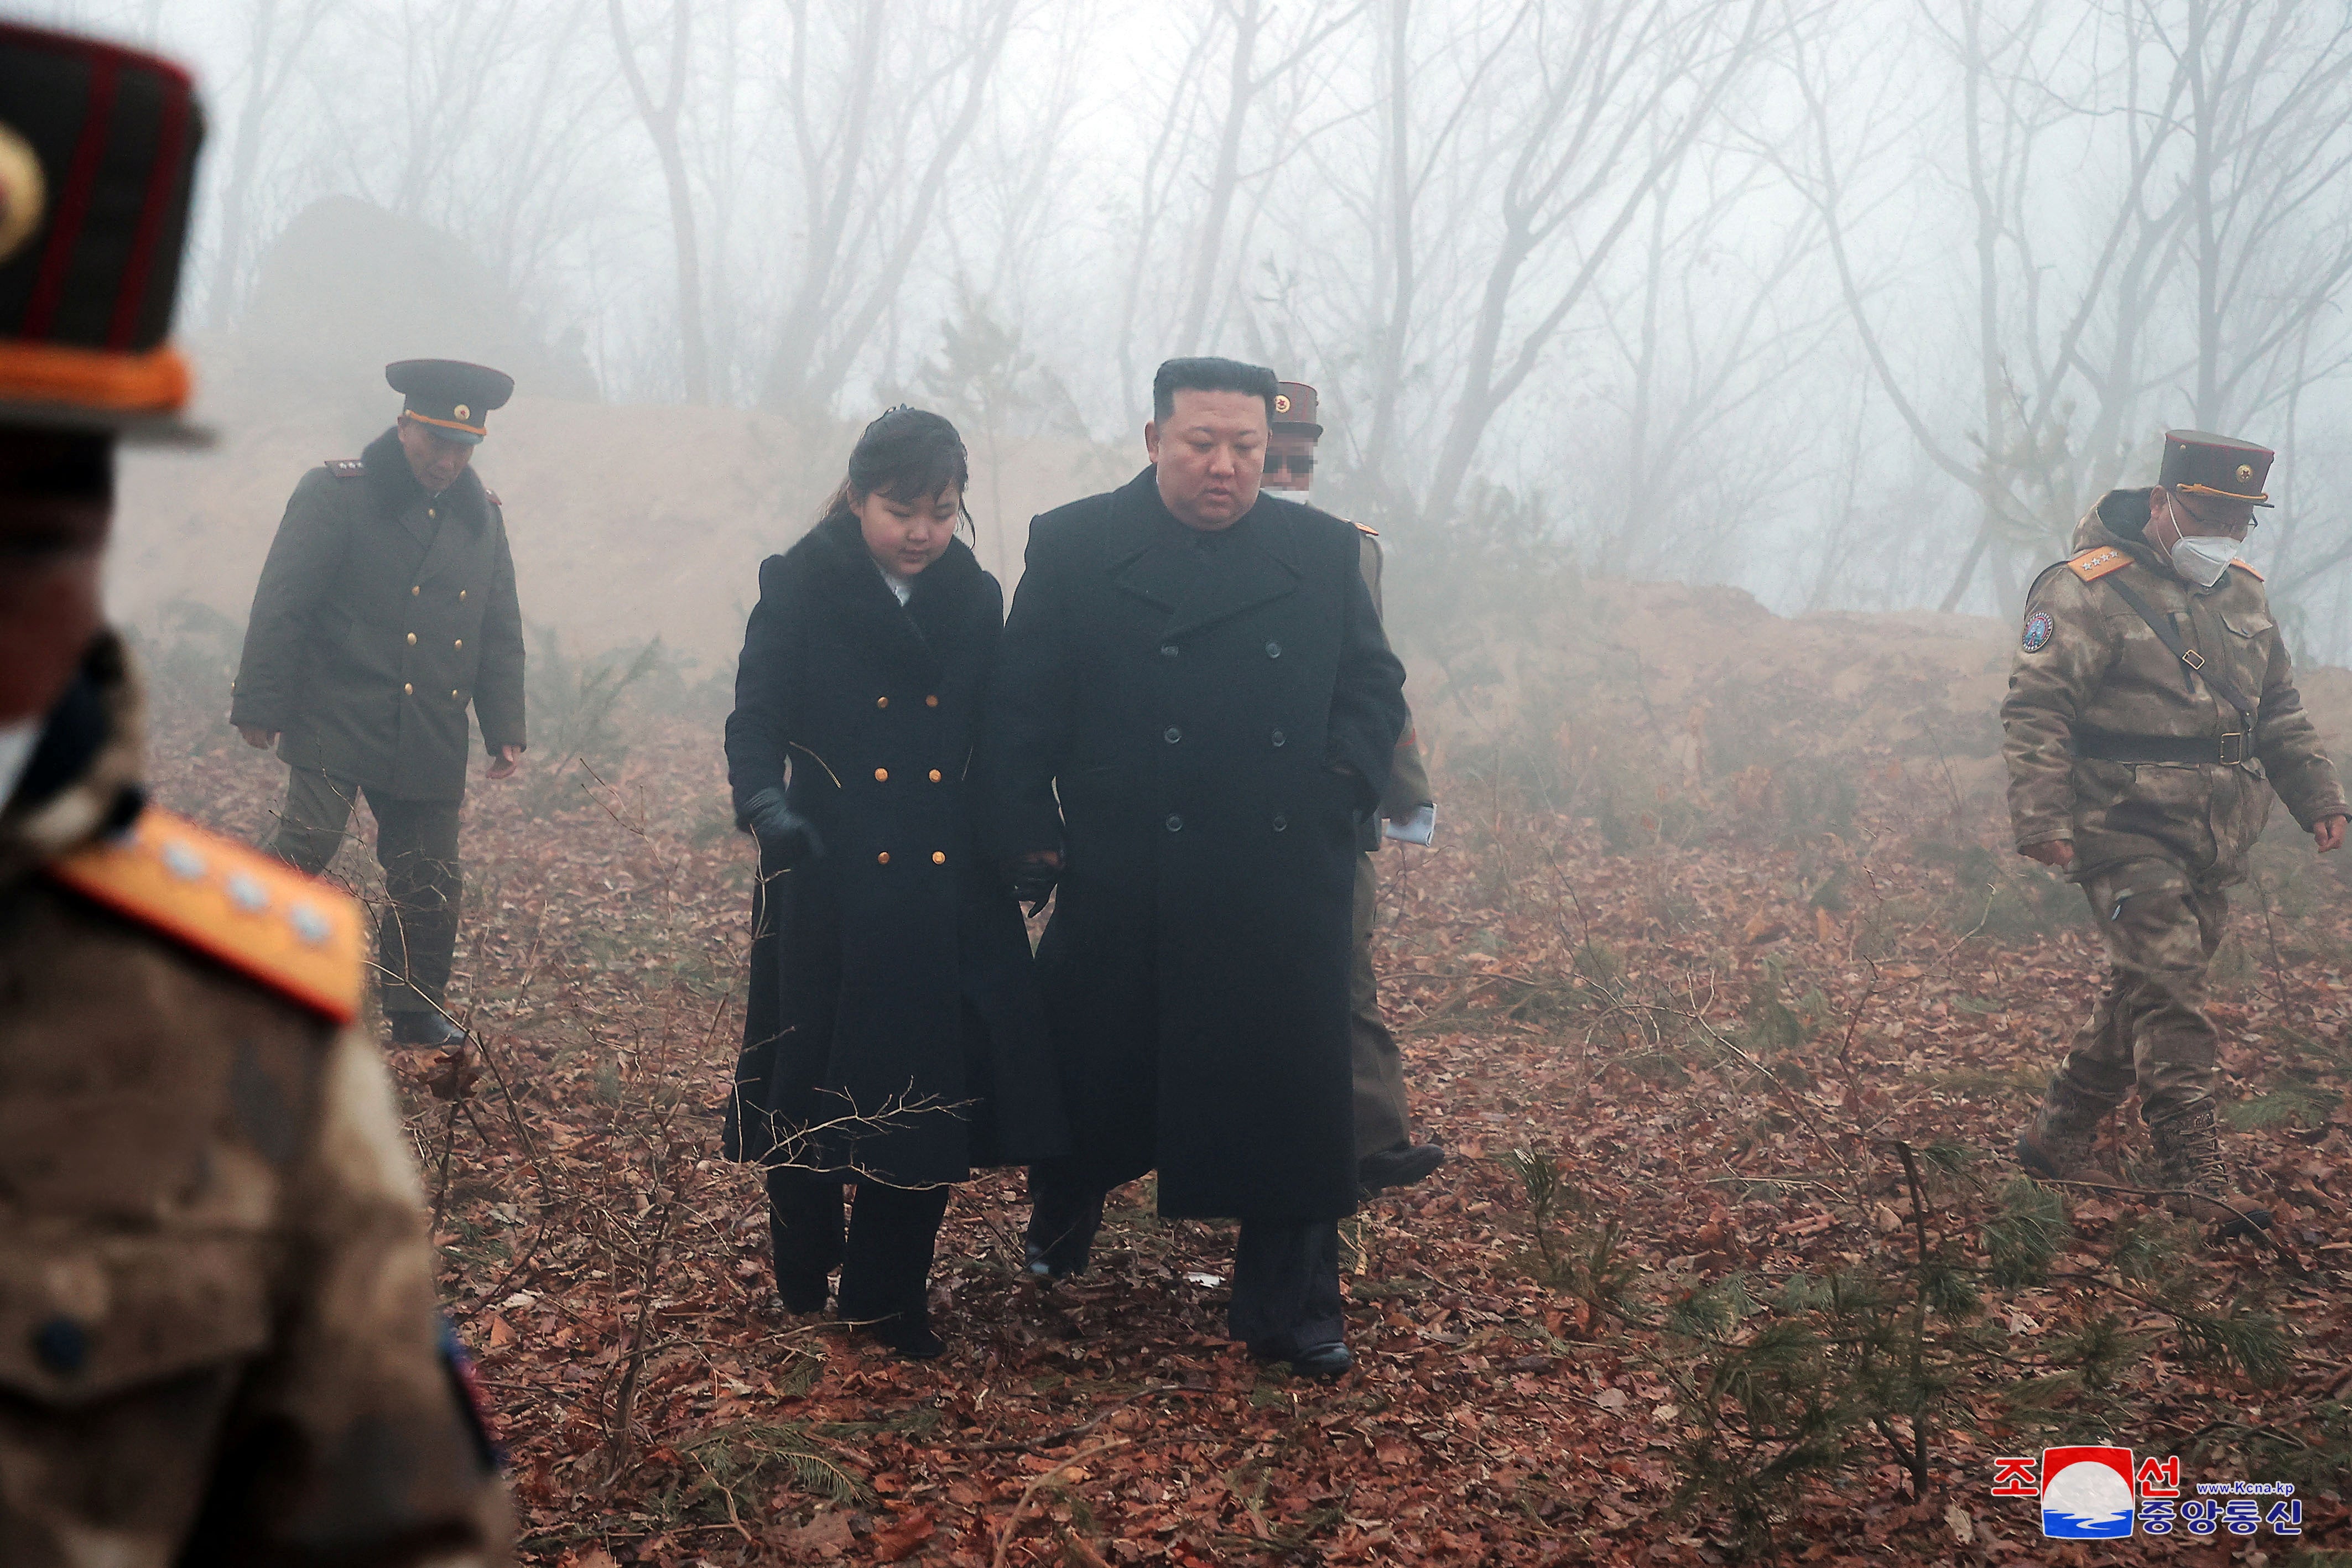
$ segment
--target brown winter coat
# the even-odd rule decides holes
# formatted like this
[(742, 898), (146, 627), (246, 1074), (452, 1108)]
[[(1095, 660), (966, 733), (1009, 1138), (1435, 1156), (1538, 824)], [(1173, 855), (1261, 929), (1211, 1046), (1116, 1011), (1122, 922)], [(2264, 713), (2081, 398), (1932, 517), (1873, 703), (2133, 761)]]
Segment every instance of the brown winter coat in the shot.
[[(2236, 712), (2164, 644), (2105, 578), (2087, 580), (2067, 562), (2046, 570), (2029, 592), (2025, 626), (2002, 710), (2013, 836), (2019, 847), (2071, 840), (2076, 880), (2123, 861), (2155, 856), (2221, 883), (2234, 880), (2265, 821), (2273, 789), (2304, 828), (2346, 810), (2345, 797), (2295, 685), (2292, 663), (2260, 578), (2249, 566), (2233, 566), (2210, 590), (2196, 591), (2176, 575), (2141, 535), (2149, 512), (2147, 491), (2110, 492), (2077, 526), (2074, 562), (2103, 547), (2125, 552), (2130, 561), (2113, 573), (2174, 624), (2184, 643), (2259, 706), (2245, 761), (2225, 763), (2224, 736), (2242, 726)], [(2079, 755), (2079, 737), (2100, 732), (2114, 736), (2188, 737), (2213, 745), (2210, 761), (2125, 762)]]
[(402, 800), (455, 800), (464, 794), (471, 705), (488, 752), (525, 744), (523, 638), (512, 561), (499, 506), (470, 467), (437, 499), (415, 480), (393, 430), (385, 432), (357, 461), (311, 468), (294, 490), (257, 588), (230, 717), (241, 727), (283, 732), (278, 755), (293, 768), (313, 768)]

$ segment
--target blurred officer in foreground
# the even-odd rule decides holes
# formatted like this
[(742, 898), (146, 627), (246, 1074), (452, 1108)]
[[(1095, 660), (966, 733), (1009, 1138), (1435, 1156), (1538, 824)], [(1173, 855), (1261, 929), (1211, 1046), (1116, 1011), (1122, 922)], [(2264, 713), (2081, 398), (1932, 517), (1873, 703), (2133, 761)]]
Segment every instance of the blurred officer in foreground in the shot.
[(514, 383), (502, 372), (454, 361), (418, 360), (387, 366), (386, 379), (406, 400), (400, 420), (355, 458), (311, 468), (296, 487), (258, 580), (230, 716), (249, 746), (276, 746), (290, 774), (274, 854), (305, 873), (322, 872), (341, 846), (355, 800), (363, 794), (375, 820), (388, 899), (377, 930), (383, 1007), (396, 1043), (453, 1047), (464, 1035), (444, 1010), (463, 892), (458, 841), (471, 704), (489, 758), (488, 779), (512, 778), (524, 747), (524, 648), (513, 568), (499, 503), (468, 467), (488, 413), (508, 402)]
[(2203, 1009), (2207, 967), (2224, 933), (2227, 886), (2241, 880), (2275, 791), (2324, 853), (2342, 844), (2347, 808), (2335, 771), (2306, 714), (2259, 573), (2236, 556), (2260, 505), (2273, 453), (2244, 442), (2193, 431), (2168, 432), (2158, 486), (2109, 492), (2077, 527), (2074, 557), (2045, 571), (2033, 586), (2002, 714), (2014, 839), (2021, 853), (2065, 873), (2084, 889), (2111, 960), (2109, 986), (2018, 1144), (2026, 1168), (2049, 1179), (2107, 1180), (2091, 1159), (2097, 1128), (2136, 1083), (2167, 1186), (2181, 1190), (2168, 1205), (2233, 1234), (2269, 1225), (2271, 1217), (2231, 1184), (2213, 1103), (2217, 1031)]
[(351, 1025), (362, 992), (362, 925), (349, 901), (255, 852), (142, 804), (140, 698), (121, 643), (99, 619), (116, 440), (184, 439), (185, 367), (166, 340), (202, 119), (186, 76), (168, 63), (76, 37), (0, 25), (0, 1562), (66, 1568), (200, 1563), (481, 1564), (505, 1561), (509, 1525), (488, 1445), (439, 1330), (419, 1191), (376, 1048)]
[[(1434, 834), (1434, 805), (1413, 727), (1408, 716), (1376, 814), (1367, 816), (1359, 825), (1353, 901), (1353, 954), (1349, 977), (1350, 1039), (1359, 1187), (1366, 1194), (1418, 1181), (1437, 1169), (1445, 1157), (1442, 1146), (1412, 1144), (1402, 1057), (1381, 1009), (1370, 944), (1377, 919), (1378, 880), (1372, 856), (1386, 839), (1427, 846)], [(1307, 504), (1320, 434), (1316, 389), (1302, 382), (1278, 382), (1262, 486), (1283, 497)], [(1381, 612), (1382, 553), (1376, 530), (1359, 523), (1360, 570), (1377, 613)]]

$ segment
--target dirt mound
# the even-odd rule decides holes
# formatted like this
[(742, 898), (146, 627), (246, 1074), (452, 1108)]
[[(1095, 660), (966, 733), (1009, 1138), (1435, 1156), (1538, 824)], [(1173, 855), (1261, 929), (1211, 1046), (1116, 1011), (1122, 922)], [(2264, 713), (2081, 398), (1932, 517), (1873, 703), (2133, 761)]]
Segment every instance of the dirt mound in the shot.
[[(2002, 787), (1999, 713), (2014, 645), (2014, 629), (1991, 618), (1933, 612), (1776, 616), (1742, 590), (1717, 586), (1590, 581), (1535, 612), (1450, 640), (1407, 634), (1400, 643), (1413, 674), (1416, 716), (1432, 744), (1460, 769), (1515, 771), (1555, 789), (1625, 789), (1629, 774), (1665, 793), (1718, 794), (1727, 783), (1753, 794), (1770, 777), (1785, 780), (1879, 766), (1934, 777), (1957, 806), (1990, 804)], [(2352, 731), (2352, 672), (2323, 666), (2301, 672), (2306, 704), (2339, 755)]]

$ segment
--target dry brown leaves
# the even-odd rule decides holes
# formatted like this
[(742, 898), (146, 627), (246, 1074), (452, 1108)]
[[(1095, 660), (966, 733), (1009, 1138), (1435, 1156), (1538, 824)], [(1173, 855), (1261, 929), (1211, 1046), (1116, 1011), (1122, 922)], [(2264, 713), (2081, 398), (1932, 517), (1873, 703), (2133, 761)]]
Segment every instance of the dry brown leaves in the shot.
[[(1385, 855), (1384, 998), (1404, 1038), (1418, 1115), (1454, 1158), (1434, 1179), (1371, 1205), (1353, 1230), (1351, 1337), (1360, 1369), (1336, 1386), (1294, 1382), (1257, 1368), (1223, 1335), (1223, 1289), (1231, 1238), (1217, 1226), (1158, 1222), (1139, 1193), (1121, 1194), (1093, 1276), (1044, 1289), (1018, 1272), (1019, 1180), (998, 1173), (958, 1193), (934, 1280), (948, 1358), (913, 1366), (772, 1306), (759, 1184), (717, 1158), (717, 1114), (736, 1047), (749, 866), (728, 821), (716, 736), (679, 721), (652, 721), (627, 766), (532, 820), (516, 790), (476, 783), (467, 831), (468, 900), (459, 994), (487, 1070), (470, 1100), (432, 1099), (433, 1059), (398, 1054), (428, 1187), (446, 1180), (441, 1281), (491, 1392), (533, 1563), (583, 1568), (625, 1563), (1534, 1563), (1722, 1561), (1706, 1517), (1668, 1515), (1685, 1411), (1640, 1337), (1529, 1275), (1521, 1187), (1497, 1156), (1518, 1147), (1548, 1152), (1594, 1211), (1616, 1215), (1644, 1275), (1694, 1285), (1736, 1269), (1771, 1278), (1906, 1242), (1895, 1176), (1874, 1173), (1875, 1209), (1787, 1184), (1870, 1168), (1882, 1140), (1948, 1138), (2001, 1152), (2086, 1005), (2097, 959), (2079, 925), (2023, 929), (1915, 825), (1929, 813), (1883, 768), (1846, 835), (1743, 834), (1735, 820), (1685, 848), (1656, 842), (1612, 854), (1587, 818), (1461, 781), (1439, 850)], [(2283, 1239), (2312, 1275), (2295, 1318), (2297, 1378), (2264, 1397), (2155, 1358), (2133, 1395), (2145, 1419), (2171, 1431), (2257, 1402), (2273, 1423), (2346, 1389), (2352, 1154), (2341, 1103), (2242, 1140), (2280, 1203)], [(2032, 1512), (1986, 1498), (1997, 1431), (1953, 1434), (1935, 1456), (1939, 1494), (1911, 1503), (1888, 1471), (1820, 1489), (1791, 1524), (1800, 1562), (2030, 1561), (2040, 1546)], [(2220, 989), (2230, 1073), (2252, 1093), (2277, 1076), (2285, 1034), (2342, 1045), (2347, 899), (2334, 877), (2304, 872), (2289, 928), (2242, 915), (2240, 959)], [(165, 712), (160, 798), (228, 831), (260, 837), (282, 774), (190, 716)], [(2078, 1209), (2086, 1268), (2117, 1207)], [(2276, 1273), (2259, 1250), (2237, 1249), (2211, 1267)], [(2341, 1528), (2341, 1506), (2315, 1502), (2306, 1529)], [(1773, 1049), (1771, 1001), (1802, 1035)], [(365, 889), (373, 873), (355, 849), (338, 867)]]

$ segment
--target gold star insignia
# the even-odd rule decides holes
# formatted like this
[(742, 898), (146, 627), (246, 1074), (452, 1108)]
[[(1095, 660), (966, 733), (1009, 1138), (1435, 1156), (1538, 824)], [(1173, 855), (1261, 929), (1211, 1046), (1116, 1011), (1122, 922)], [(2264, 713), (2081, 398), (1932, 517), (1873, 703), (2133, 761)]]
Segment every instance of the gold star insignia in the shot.
[(36, 149), (20, 134), (5, 123), (0, 123), (0, 263), (15, 256), (40, 227), (47, 210), (46, 182)]

